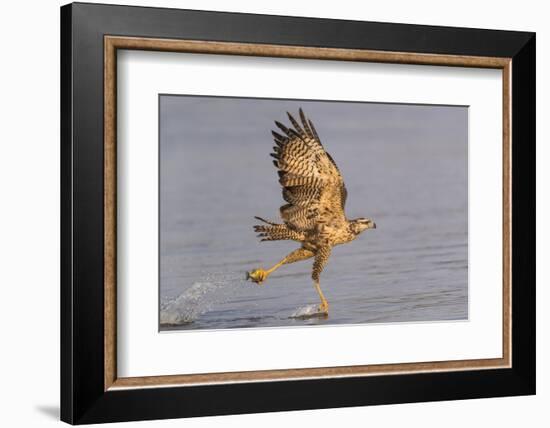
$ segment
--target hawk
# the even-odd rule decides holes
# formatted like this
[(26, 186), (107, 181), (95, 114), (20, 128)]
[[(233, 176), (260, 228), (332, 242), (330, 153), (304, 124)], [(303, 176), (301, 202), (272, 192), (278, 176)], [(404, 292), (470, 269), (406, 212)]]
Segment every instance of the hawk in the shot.
[(275, 143), (272, 154), (274, 166), (278, 169), (279, 181), (282, 187), (282, 196), (287, 203), (280, 208), (280, 215), (284, 223), (280, 224), (258, 217), (254, 218), (264, 223), (253, 227), (261, 241), (290, 240), (301, 243), (301, 247), (293, 251), (268, 270), (260, 268), (247, 272), (247, 278), (261, 285), (270, 274), (283, 265), (313, 258), (312, 279), (321, 302), (318, 308), (318, 314), (328, 316), (329, 305), (320, 287), (320, 275), (328, 260), (334, 246), (351, 242), (363, 231), (376, 228), (376, 224), (369, 218), (360, 218), (348, 220), (344, 211), (347, 193), (343, 178), (335, 162), (323, 146), (313, 124), (299, 108), (300, 124), (288, 111), (287, 114), (292, 127), (288, 128), (280, 122), (275, 121), (276, 126), (281, 130), (283, 134), (272, 131)]

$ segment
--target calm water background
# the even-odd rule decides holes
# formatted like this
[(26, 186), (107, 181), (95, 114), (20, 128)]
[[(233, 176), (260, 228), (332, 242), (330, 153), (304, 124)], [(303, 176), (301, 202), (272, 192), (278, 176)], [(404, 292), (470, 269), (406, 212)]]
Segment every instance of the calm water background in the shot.
[[(161, 329), (207, 329), (335, 324), (434, 321), (468, 319), (467, 180), (467, 107), (218, 98), (162, 95), (160, 99), (160, 291)], [(296, 113), (300, 105), (313, 121), (324, 145), (342, 171), (349, 192), (346, 211), (349, 218), (363, 216), (375, 219), (378, 229), (367, 231), (352, 243), (336, 247), (321, 277), (321, 285), (330, 304), (330, 318), (302, 320), (291, 317), (296, 311), (319, 301), (310, 278), (312, 260), (281, 267), (262, 287), (244, 280), (246, 270), (259, 267), (268, 268), (300, 244), (289, 241), (259, 243), (252, 229), (255, 215), (279, 221), (278, 211), (283, 202), (275, 168), (269, 155), (273, 144), (270, 134), (275, 119), (287, 124), (286, 110)]]

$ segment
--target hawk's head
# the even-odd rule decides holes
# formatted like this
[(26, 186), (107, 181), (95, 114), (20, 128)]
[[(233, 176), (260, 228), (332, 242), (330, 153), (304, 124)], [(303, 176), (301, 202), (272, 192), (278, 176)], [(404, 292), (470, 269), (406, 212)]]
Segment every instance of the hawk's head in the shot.
[(376, 229), (376, 225), (374, 221), (368, 218), (358, 218), (350, 221), (350, 230), (356, 235), (358, 235), (365, 230), (370, 229)]

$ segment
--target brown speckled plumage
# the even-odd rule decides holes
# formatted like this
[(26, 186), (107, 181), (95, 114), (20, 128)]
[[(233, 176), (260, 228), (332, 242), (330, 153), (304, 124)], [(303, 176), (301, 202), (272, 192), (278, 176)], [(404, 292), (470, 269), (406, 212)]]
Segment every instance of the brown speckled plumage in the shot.
[[(272, 131), (275, 143), (272, 154), (282, 188), (282, 196), (287, 203), (280, 208), (280, 214), (284, 224), (279, 224), (255, 217), (266, 224), (253, 226), (262, 241), (289, 240), (300, 242), (303, 246), (286, 257), (279, 264), (285, 264), (314, 257), (312, 277), (318, 284), (320, 274), (327, 262), (333, 246), (349, 242), (356, 238), (363, 230), (376, 227), (370, 219), (347, 220), (344, 210), (347, 196), (347, 192), (342, 175), (333, 159), (325, 150), (313, 124), (299, 109), (300, 123), (288, 112), (288, 118), (293, 127), (289, 128), (279, 122), (274, 122), (283, 134)], [(260, 283), (265, 277), (260, 275)]]

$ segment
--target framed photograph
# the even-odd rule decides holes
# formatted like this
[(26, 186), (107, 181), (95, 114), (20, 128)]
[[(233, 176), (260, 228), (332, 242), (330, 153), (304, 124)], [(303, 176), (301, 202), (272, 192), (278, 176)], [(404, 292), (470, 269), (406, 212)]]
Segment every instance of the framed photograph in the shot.
[(75, 424), (535, 394), (535, 37), (533, 33), (75, 3), (61, 8), (61, 192), (62, 196), (61, 367), (61, 418)]

